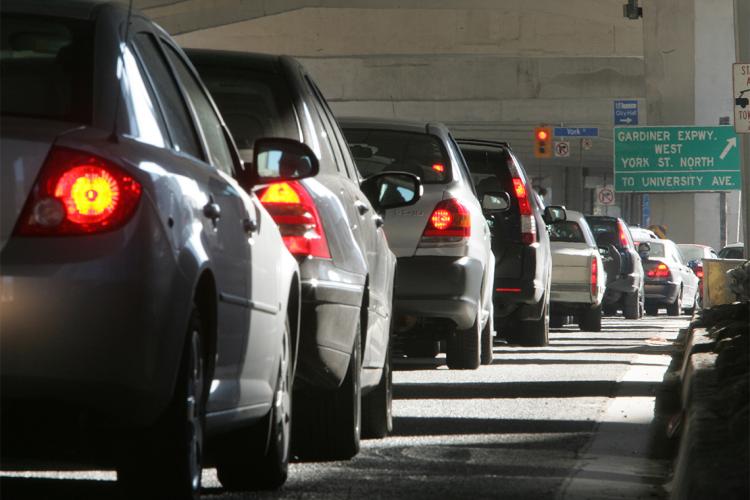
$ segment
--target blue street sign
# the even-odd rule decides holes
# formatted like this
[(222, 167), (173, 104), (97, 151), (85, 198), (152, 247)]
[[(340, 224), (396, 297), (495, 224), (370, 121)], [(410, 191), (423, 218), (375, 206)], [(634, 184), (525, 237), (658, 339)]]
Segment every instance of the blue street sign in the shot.
[(638, 100), (614, 100), (614, 125), (638, 125)]
[(554, 127), (554, 136), (559, 137), (598, 137), (599, 128), (594, 127)]

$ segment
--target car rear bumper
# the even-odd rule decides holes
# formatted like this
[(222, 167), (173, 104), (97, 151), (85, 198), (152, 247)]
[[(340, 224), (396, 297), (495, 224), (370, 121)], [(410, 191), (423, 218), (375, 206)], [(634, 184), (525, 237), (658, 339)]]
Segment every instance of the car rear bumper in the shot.
[(625, 294), (631, 294), (637, 292), (639, 288), (639, 281), (635, 275), (626, 275), (620, 277), (617, 279), (607, 283), (603, 301), (606, 304), (611, 304), (619, 302)]
[(652, 282), (646, 281), (644, 286), (645, 290), (645, 300), (649, 303), (670, 304), (674, 302), (679, 292), (679, 284), (672, 282)]
[(484, 269), (480, 261), (469, 257), (421, 256), (399, 258), (396, 267), (394, 290), (394, 308), (397, 315), (406, 315), (424, 318), (436, 318), (452, 320), (458, 329), (466, 329), (472, 326), (477, 316), (480, 302), (480, 295)]
[(363, 290), (363, 285), (314, 279), (304, 279), (301, 284), (302, 292), (302, 318), (299, 343), (299, 352), (296, 376), (303, 384), (318, 388), (331, 389), (338, 387), (344, 379), (347, 372), (355, 334), (360, 319)]
[[(0, 372), (2, 376), (2, 396), (4, 400), (70, 404), (86, 412), (102, 415), (114, 426), (142, 426), (154, 421), (170, 401), (181, 356), (192, 296), (191, 285), (180, 270), (167, 240), (159, 234), (158, 222), (144, 217), (136, 227), (128, 226), (117, 232), (88, 237), (83, 245), (81, 238), (16, 238), (9, 241), (1, 253), (0, 304)], [(142, 234), (159, 235), (152, 238), (142, 238)]]
[(559, 303), (577, 303), (589, 305), (598, 305), (597, 297), (592, 297), (591, 292), (591, 285), (585, 282), (579, 283), (557, 283), (553, 282), (551, 285), (550, 296), (550, 301), (552, 304)]

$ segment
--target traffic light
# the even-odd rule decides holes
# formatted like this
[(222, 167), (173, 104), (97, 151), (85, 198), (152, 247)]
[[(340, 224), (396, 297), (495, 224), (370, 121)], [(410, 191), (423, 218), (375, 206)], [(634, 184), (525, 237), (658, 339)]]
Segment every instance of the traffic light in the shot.
[(553, 153), (552, 148), (552, 132), (550, 127), (536, 127), (534, 131), (534, 156), (538, 158), (551, 158)]

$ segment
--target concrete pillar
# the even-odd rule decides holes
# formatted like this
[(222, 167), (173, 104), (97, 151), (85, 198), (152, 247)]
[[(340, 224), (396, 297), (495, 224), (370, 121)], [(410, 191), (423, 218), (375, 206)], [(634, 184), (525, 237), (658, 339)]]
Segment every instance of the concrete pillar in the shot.
[[(649, 125), (718, 125), (720, 117), (732, 116), (731, 65), (734, 61), (733, 0), (647, 0), (643, 4), (645, 76), (648, 107)], [(678, 242), (707, 244), (719, 248), (721, 240), (719, 219), (721, 195), (714, 193), (694, 194), (655, 194), (651, 196), (651, 224), (668, 225), (668, 237)], [(730, 242), (736, 232), (738, 207), (738, 193), (729, 193), (728, 200), (727, 236)]]

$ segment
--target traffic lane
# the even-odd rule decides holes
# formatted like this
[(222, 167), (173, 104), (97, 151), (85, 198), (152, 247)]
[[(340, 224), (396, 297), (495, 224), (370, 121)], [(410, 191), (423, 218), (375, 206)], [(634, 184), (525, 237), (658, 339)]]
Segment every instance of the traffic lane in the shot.
[[(398, 360), (394, 376), (394, 435), (383, 440), (363, 440), (361, 453), (349, 462), (291, 464), (289, 480), (282, 491), (238, 494), (223, 492), (212, 469), (204, 473), (205, 497), (215, 499), (276, 498), (439, 498), (465, 496), (480, 498), (515, 497), (551, 497), (563, 490), (580, 491), (581, 484), (636, 484), (635, 474), (621, 471), (638, 471), (639, 480), (660, 485), (663, 464), (649, 462), (657, 472), (644, 475), (644, 464), (632, 464), (632, 453), (625, 445), (586, 459), (594, 465), (585, 467), (581, 463), (587, 449), (599, 450), (594, 438), (602, 427), (627, 438), (647, 431), (649, 426), (643, 418), (628, 422), (615, 402), (626, 400), (647, 411), (653, 407), (653, 395), (679, 327), (687, 325), (687, 319), (661, 317), (632, 321), (606, 317), (601, 333), (580, 332), (572, 325), (552, 331), (549, 346), (541, 349), (496, 345), (494, 364), (475, 371), (449, 371), (443, 358), (428, 361)], [(4, 473), (2, 485), (3, 498), (35, 499), (112, 498), (116, 491), (112, 471), (36, 473), (37, 478), (28, 478), (29, 473)], [(614, 465), (601, 459), (614, 454), (618, 460)], [(648, 376), (639, 377), (640, 369)]]

